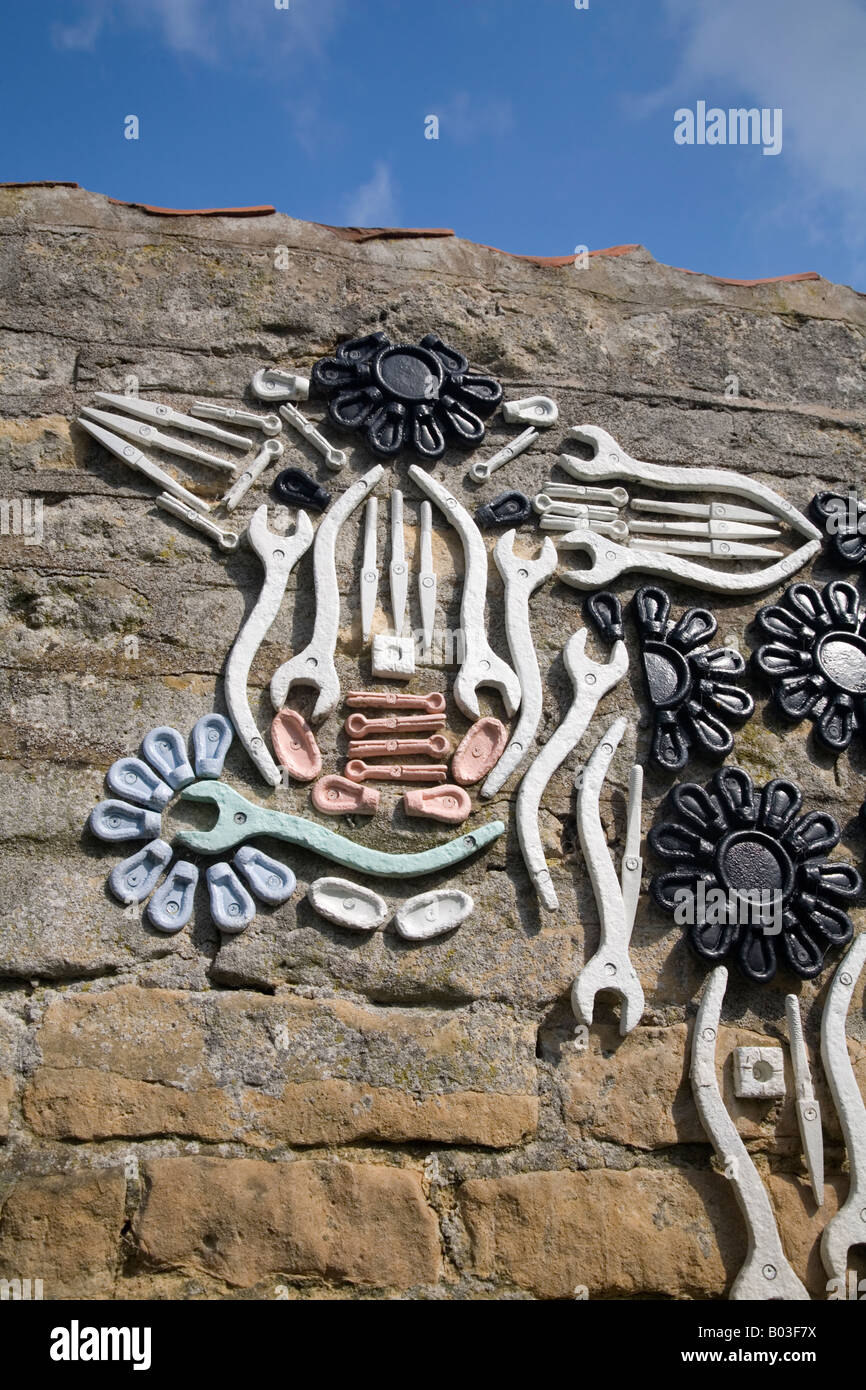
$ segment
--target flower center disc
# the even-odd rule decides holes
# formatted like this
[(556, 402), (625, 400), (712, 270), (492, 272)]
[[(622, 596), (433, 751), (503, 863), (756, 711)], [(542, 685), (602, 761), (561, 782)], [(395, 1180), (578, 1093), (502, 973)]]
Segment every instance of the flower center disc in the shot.
[(770, 836), (756, 830), (743, 830), (726, 835), (717, 850), (716, 863), (718, 875), (726, 889), (733, 892), (765, 891), (780, 892), (785, 900), (793, 888), (794, 872), (792, 861), (782, 846)]
[(819, 642), (816, 652), (816, 659), (820, 668), (830, 681), (842, 690), (854, 694), (866, 692), (866, 642), (857, 635), (831, 633)]
[(398, 346), (384, 350), (376, 359), (374, 370), (380, 386), (388, 393), (402, 402), (419, 403), (438, 399), (439, 392), (444, 376), (443, 366), (434, 354), (420, 347), (408, 346)]
[(643, 661), (647, 685), (651, 701), (657, 708), (676, 704), (688, 694), (691, 684), (691, 679), (687, 662), (681, 654), (671, 647), (652, 642), (645, 645), (643, 653)]

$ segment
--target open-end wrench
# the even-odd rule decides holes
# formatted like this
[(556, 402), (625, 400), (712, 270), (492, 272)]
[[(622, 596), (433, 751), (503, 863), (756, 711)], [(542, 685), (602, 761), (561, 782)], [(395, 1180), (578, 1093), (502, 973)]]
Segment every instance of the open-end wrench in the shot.
[(824, 1068), (842, 1128), (849, 1159), (849, 1190), (845, 1203), (826, 1225), (822, 1236), (821, 1255), (827, 1274), (844, 1284), (850, 1247), (866, 1243), (866, 1105), (860, 1092), (847, 1047), (845, 1025), (854, 990), (866, 960), (866, 932), (861, 932), (856, 938), (838, 968), (829, 989), (821, 1023), (821, 1049)]
[(705, 986), (694, 1027), (690, 1075), (693, 1096), (704, 1129), (725, 1169), (725, 1175), (731, 1182), (747, 1227), (748, 1243), (746, 1259), (731, 1289), (730, 1300), (803, 1301), (810, 1295), (786, 1259), (768, 1195), (752, 1159), (725, 1106), (716, 1075), (715, 1057), (721, 1011), (728, 975), (725, 966), (718, 966), (710, 975)]
[(485, 780), (480, 793), (482, 798), (493, 797), (527, 756), (539, 724), (543, 703), (543, 690), (529, 620), (529, 599), (538, 587), (555, 571), (558, 553), (552, 540), (546, 537), (539, 556), (532, 561), (514, 554), (515, 530), (511, 529), (501, 536), (494, 549), (494, 560), (504, 583), (505, 624), (510, 654), (521, 688), (520, 718), (502, 755)]
[(368, 495), (383, 476), (383, 466), (377, 465), (346, 490), (332, 505), (319, 525), (315, 539), (313, 555), (316, 613), (313, 634), (306, 648), (278, 668), (271, 679), (270, 694), (275, 711), (283, 707), (292, 685), (312, 686), (319, 693), (312, 714), (313, 722), (320, 722), (332, 714), (340, 699), (340, 685), (334, 662), (340, 615), (340, 599), (336, 569), (335, 550), (337, 535), (345, 520)]
[(224, 782), (208, 779), (186, 786), (181, 793), (181, 799), (214, 804), (218, 810), (217, 822), (208, 830), (183, 830), (174, 837), (173, 844), (204, 854), (220, 855), (251, 839), (266, 836), (285, 841), (362, 873), (393, 878), (422, 876), (462, 862), (500, 837), (506, 828), (502, 821), (495, 820), (474, 828), (471, 832), (421, 852), (406, 854), (384, 852), (354, 842), (306, 818), (270, 810), (247, 800)]
[(347, 457), (344, 451), (335, 448), (307, 418), (294, 406), (288, 403), (279, 406), (279, 413), (288, 424), (305, 438), (322, 456), (327, 466), (334, 471), (343, 468)]
[(361, 782), (369, 780), (386, 781), (397, 783), (438, 783), (447, 781), (448, 766), (435, 764), (425, 765), (394, 765), (390, 764), (378, 765), (369, 764), (359, 759), (352, 759), (345, 765), (345, 774), (352, 781)]
[(416, 733), (440, 730), (445, 726), (445, 714), (428, 714), (404, 716), (391, 715), (378, 718), (368, 718), (358, 712), (347, 717), (344, 728), (351, 739), (361, 739), (372, 734), (386, 734), (390, 736), (400, 733)]
[(640, 889), (640, 865), (642, 767), (634, 766), (630, 777), (626, 841), (619, 880), (612, 862), (600, 816), (599, 802), (601, 789), (613, 756), (628, 725), (626, 718), (619, 718), (607, 730), (590, 756), (580, 781), (577, 802), (577, 824), (581, 847), (589, 874), (600, 918), (600, 941), (596, 953), (580, 972), (572, 987), (571, 998), (573, 1011), (578, 1021), (588, 1026), (592, 1023), (596, 995), (606, 990), (617, 994), (621, 1001), (620, 1034), (624, 1036), (635, 1028), (641, 1020), (645, 1003), (644, 992), (629, 956), (629, 946)]
[(247, 690), (248, 676), (255, 654), (278, 613), (292, 568), (313, 542), (313, 528), (306, 511), (298, 511), (294, 534), (290, 537), (272, 532), (267, 525), (267, 505), (262, 503), (251, 519), (247, 533), (249, 543), (264, 565), (264, 581), (256, 603), (240, 630), (226, 662), (224, 677), (224, 693), (229, 714), (239, 738), (264, 780), (272, 786), (280, 785), (281, 773), (258, 730), (250, 708)]
[(345, 700), (346, 705), (357, 709), (372, 708), (389, 708), (405, 710), (421, 710), (431, 714), (444, 714), (446, 707), (446, 699), (444, 694), (436, 691), (423, 694), (411, 694), (403, 692), (371, 691), (349, 691)]
[(521, 781), (516, 802), (516, 817), (519, 842), (528, 873), (544, 906), (555, 911), (560, 905), (546, 864), (538, 823), (541, 798), (551, 778), (584, 734), (601, 698), (621, 680), (628, 668), (628, 655), (624, 641), (614, 643), (609, 662), (601, 664), (591, 660), (585, 654), (587, 631), (583, 627), (569, 638), (563, 650), (563, 660), (574, 687), (574, 699), (561, 724), (543, 746)]
[(590, 460), (562, 454), (557, 462), (582, 482), (596, 483), (618, 478), (692, 496), (701, 489), (757, 503), (762, 509), (785, 522), (807, 539), (797, 550), (760, 569), (746, 574), (721, 572), (682, 557), (705, 554), (718, 559), (760, 557), (763, 549), (733, 542), (671, 543), (666, 553), (657, 553), (665, 547), (648, 544), (628, 549), (583, 527), (567, 538), (571, 548), (586, 552), (594, 561), (588, 569), (563, 571), (560, 578), (580, 589), (603, 589), (622, 573), (635, 569), (658, 573), (717, 592), (752, 593), (781, 584), (820, 551), (823, 533), (788, 501), (755, 478), (724, 469), (651, 464), (631, 458), (611, 435), (598, 427), (586, 424), (571, 428), (570, 435), (593, 450)]
[(461, 607), (461, 624), (464, 642), (464, 658), (453, 687), (455, 701), (468, 719), (480, 718), (477, 689), (490, 685), (499, 692), (509, 717), (513, 716), (520, 706), (521, 696), (520, 682), (511, 667), (494, 653), (488, 643), (485, 627), (485, 610), (487, 579), (487, 552), (482, 535), (473, 519), (449, 491), (417, 465), (409, 467), (409, 475), (422, 491), (435, 502), (460, 535), (464, 550), (465, 568)]
[(434, 735), (427, 739), (410, 739), (390, 738), (377, 740), (371, 739), (349, 742), (347, 752), (349, 758), (369, 758), (390, 756), (395, 754), (399, 756), (418, 756), (443, 757), (450, 755), (451, 747), (449, 739), (444, 735)]

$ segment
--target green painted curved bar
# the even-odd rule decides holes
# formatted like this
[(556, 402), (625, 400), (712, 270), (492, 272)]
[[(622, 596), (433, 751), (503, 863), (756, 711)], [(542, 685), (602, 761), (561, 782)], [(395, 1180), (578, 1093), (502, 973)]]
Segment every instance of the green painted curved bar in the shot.
[(208, 854), (222, 854), (253, 838), (266, 835), (317, 853), (334, 862), (362, 873), (389, 878), (422, 876), (461, 862), (499, 838), (506, 828), (502, 821), (491, 821), (470, 832), (423, 852), (412, 854), (393, 854), (365, 847), (307, 819), (257, 806), (222, 782), (207, 780), (191, 784), (181, 792), (182, 799), (216, 804), (219, 814), (215, 826), (206, 831), (183, 830), (174, 836), (173, 846)]

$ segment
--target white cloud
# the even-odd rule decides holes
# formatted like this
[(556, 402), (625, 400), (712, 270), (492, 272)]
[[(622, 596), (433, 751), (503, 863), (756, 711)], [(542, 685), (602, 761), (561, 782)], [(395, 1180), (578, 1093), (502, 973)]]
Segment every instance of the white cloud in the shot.
[(150, 31), (173, 53), (200, 58), (208, 63), (227, 64), (238, 57), (239, 50), (254, 50), (267, 58), (282, 57), (294, 50), (319, 53), (325, 40), (331, 35), (346, 0), (289, 0), (288, 9), (277, 9), (272, 0), (142, 0), (80, 0), (69, 23), (56, 23), (51, 30), (53, 45), (64, 49), (93, 50), (105, 32), (127, 28)]
[(444, 102), (430, 104), (427, 114), (437, 115), (440, 122), (440, 138), (453, 140), (460, 144), (467, 144), (481, 139), (502, 137), (510, 132), (514, 124), (513, 108), (510, 101), (496, 98), (477, 98), (464, 91), (459, 91)]
[(866, 124), (863, 117), (863, 96), (866, 79), (866, 7), (857, 0), (749, 0), (666, 0), (666, 9), (686, 40), (675, 76), (667, 91), (683, 93), (701, 82), (724, 81), (749, 94), (757, 105), (784, 108), (785, 148), (820, 182), (845, 193), (863, 195), (866, 164)]
[(345, 216), (347, 225), (361, 227), (389, 226), (396, 225), (397, 220), (395, 191), (390, 170), (387, 164), (381, 161), (376, 163), (371, 179), (353, 192), (347, 200)]

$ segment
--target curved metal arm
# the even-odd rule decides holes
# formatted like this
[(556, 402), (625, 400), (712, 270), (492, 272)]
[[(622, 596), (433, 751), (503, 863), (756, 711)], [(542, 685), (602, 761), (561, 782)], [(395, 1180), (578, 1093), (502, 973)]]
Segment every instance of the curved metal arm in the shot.
[(483, 686), (491, 686), (499, 692), (509, 718), (515, 714), (521, 703), (521, 686), (513, 670), (492, 651), (487, 640), (485, 622), (485, 610), (487, 579), (487, 553), (483, 538), (474, 520), (450, 492), (418, 466), (409, 467), (409, 475), (426, 495), (436, 502), (460, 536), (464, 548), (465, 568), (461, 608), (461, 621), (464, 643), (464, 659), (455, 681), (453, 690), (455, 701), (466, 716), (474, 720), (481, 716), (476, 691)]
[(307, 647), (277, 669), (271, 680), (270, 695), (275, 711), (283, 707), (292, 684), (312, 686), (319, 692), (312, 716), (317, 723), (329, 716), (336, 707), (340, 696), (340, 686), (334, 662), (340, 615), (340, 599), (336, 570), (335, 550), (337, 536), (343, 523), (372, 490), (384, 474), (383, 466), (377, 465), (345, 491), (326, 513), (316, 532), (313, 555), (316, 613), (313, 633)]
[(849, 1157), (850, 1185), (846, 1202), (824, 1228), (821, 1246), (822, 1258), (827, 1274), (844, 1281), (849, 1247), (866, 1242), (866, 1111), (847, 1048), (845, 1026), (854, 991), (866, 960), (866, 931), (857, 937), (839, 966), (830, 987), (822, 1018), (821, 1047), (824, 1068), (839, 1117)]
[(249, 673), (255, 654), (278, 613), (292, 568), (313, 541), (313, 527), (306, 512), (298, 511), (294, 535), (287, 537), (271, 532), (267, 524), (267, 504), (262, 504), (253, 515), (247, 533), (250, 545), (265, 566), (265, 577), (257, 602), (240, 630), (226, 662), (224, 674), (224, 692), (229, 715), (240, 740), (264, 780), (272, 786), (280, 785), (281, 773), (256, 726), (249, 703), (247, 688)]
[(791, 1267), (784, 1253), (769, 1198), (755, 1166), (725, 1106), (716, 1076), (715, 1057), (721, 1011), (728, 975), (725, 966), (718, 966), (710, 975), (705, 986), (694, 1028), (690, 1077), (694, 1099), (703, 1126), (732, 1184), (747, 1227), (748, 1243), (747, 1256), (730, 1292), (730, 1300), (809, 1300), (809, 1294)]

